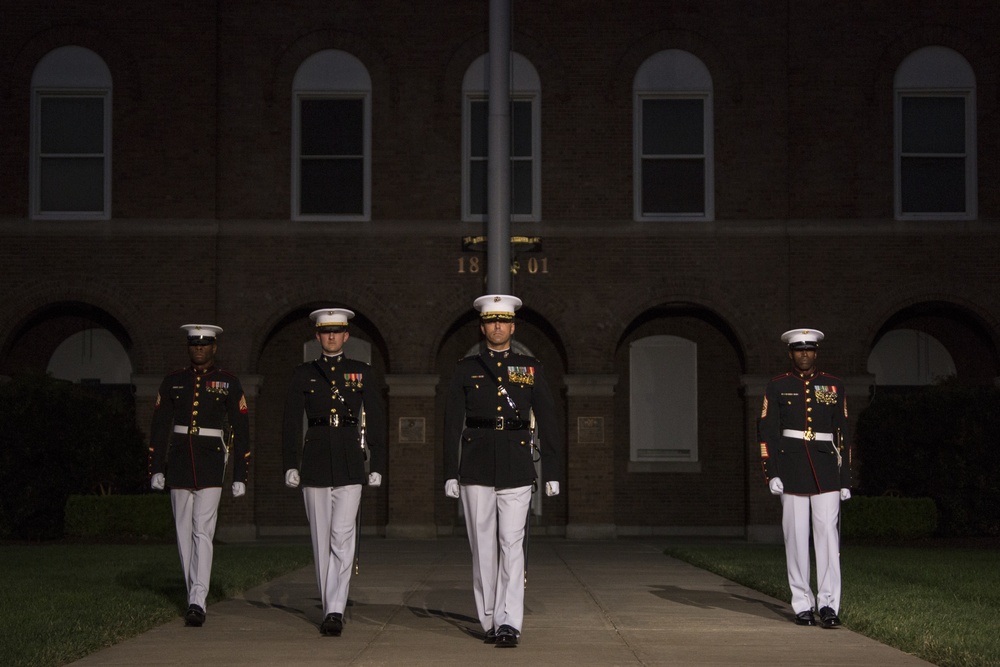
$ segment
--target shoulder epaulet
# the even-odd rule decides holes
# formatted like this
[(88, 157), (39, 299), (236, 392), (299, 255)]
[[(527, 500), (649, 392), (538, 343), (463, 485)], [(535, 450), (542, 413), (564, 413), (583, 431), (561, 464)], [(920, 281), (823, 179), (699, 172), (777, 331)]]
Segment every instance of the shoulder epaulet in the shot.
[(787, 377), (792, 376), (790, 372), (787, 371), (783, 373), (778, 375), (771, 378), (771, 381), (774, 381), (786, 378)]

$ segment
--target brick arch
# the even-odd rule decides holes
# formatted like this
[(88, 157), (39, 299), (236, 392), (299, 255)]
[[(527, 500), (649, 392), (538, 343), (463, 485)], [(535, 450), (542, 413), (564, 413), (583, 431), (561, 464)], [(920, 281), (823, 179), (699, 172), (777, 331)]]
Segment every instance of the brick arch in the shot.
[(617, 352), (627, 332), (645, 314), (660, 308), (676, 305), (687, 305), (715, 316), (729, 330), (722, 332), (731, 337), (744, 366), (741, 372), (752, 374), (765, 374), (770, 372), (769, 363), (772, 355), (761, 354), (773, 348), (778, 334), (760, 329), (755, 313), (744, 304), (732, 303), (721, 297), (707, 298), (704, 285), (673, 285), (667, 288), (660, 286), (652, 287), (640, 300), (629, 303), (627, 311), (620, 313), (620, 326), (615, 333), (615, 338), (607, 353), (613, 357)]
[(59, 47), (73, 45), (84, 47), (98, 54), (110, 68), (116, 99), (120, 94), (134, 101), (142, 100), (142, 83), (138, 63), (134, 53), (119, 40), (108, 34), (90, 26), (78, 25), (58, 25), (39, 32), (21, 46), (8, 65), (6, 75), (0, 78), (0, 97), (7, 99), (23, 94), (26, 98), (30, 90), (31, 77), (37, 63), (49, 52)]
[[(353, 310), (356, 314), (352, 324), (361, 326), (372, 339), (387, 368), (391, 368), (391, 358), (392, 346), (390, 342), (391, 329), (386, 323), (392, 320), (392, 315), (386, 310), (392, 306), (386, 303), (384, 297), (366, 284), (354, 286), (335, 295), (334, 290), (313, 284), (306, 284), (284, 292), (280, 301), (272, 303), (266, 317), (253, 319), (249, 324), (252, 332), (243, 366), (256, 371), (259, 367), (261, 357), (271, 337), (277, 329), (298, 318), (295, 314), (313, 306), (319, 308), (329, 305), (339, 305)], [(301, 318), (304, 323), (308, 313)]]
[(742, 79), (735, 64), (737, 60), (711, 39), (692, 31), (668, 29), (650, 32), (634, 41), (624, 49), (617, 60), (609, 64), (603, 87), (608, 100), (630, 100), (634, 75), (645, 60), (656, 53), (669, 49), (678, 49), (690, 52), (704, 62), (712, 77), (714, 96), (727, 99), (736, 104), (742, 100)]
[[(515, 320), (531, 325), (544, 335), (558, 353), (563, 369), (568, 372), (573, 359), (569, 340), (560, 332), (566, 329), (559, 326), (563, 320), (562, 315), (565, 311), (564, 300), (558, 293), (546, 291), (540, 292), (530, 289), (511, 291), (524, 303)], [(438, 304), (448, 308), (439, 312), (436, 328), (431, 332), (431, 343), (428, 347), (427, 368), (435, 369), (440, 362), (441, 355), (446, 344), (459, 328), (478, 319), (472, 303), (476, 298), (490, 292), (481, 290), (473, 293), (465, 286), (455, 284), (451, 290), (451, 296), (438, 298)]]
[[(437, 135), (450, 143), (453, 149), (458, 150), (461, 144), (460, 132), (455, 132), (456, 120), (461, 118), (462, 82), (468, 68), (475, 60), (489, 50), (489, 36), (487, 31), (480, 31), (468, 37), (453, 51), (442, 69), (435, 96), (434, 126)], [(558, 53), (533, 37), (515, 29), (512, 33), (511, 50), (524, 56), (532, 65), (538, 74), (541, 85), (542, 117), (546, 117), (545, 109), (554, 99), (563, 102), (571, 93), (567, 87), (567, 69), (564, 61)]]
[[(293, 79), (299, 67), (306, 58), (320, 51), (331, 49), (344, 51), (356, 57), (364, 64), (371, 78), (373, 96), (385, 91), (397, 94), (392, 78), (391, 65), (371, 43), (359, 33), (324, 27), (300, 36), (280, 50), (271, 61), (271, 77), (269, 83), (262, 87), (267, 105), (275, 115), (283, 108), (287, 114), (287, 107), (281, 105), (281, 100), (287, 100), (291, 94)], [(390, 105), (384, 105), (385, 114), (398, 106), (398, 99), (392, 98)], [(383, 108), (383, 104), (373, 106), (373, 115), (378, 113), (377, 108)]]
[(865, 94), (868, 100), (879, 105), (888, 105), (888, 109), (892, 110), (892, 95), (895, 72), (904, 58), (913, 52), (927, 46), (943, 46), (955, 50), (968, 61), (976, 76), (978, 112), (981, 116), (985, 110), (991, 110), (998, 104), (998, 89), (1000, 77), (1000, 58), (991, 47), (967, 31), (944, 25), (922, 25), (900, 34), (886, 45), (879, 56), (872, 61), (871, 68), (866, 78), (870, 83)]
[[(691, 295), (672, 295), (670, 299), (653, 304), (648, 303), (639, 311), (634, 313), (633, 317), (621, 331), (615, 346), (616, 353), (628, 335), (642, 320), (644, 316), (665, 309), (680, 307), (687, 307), (686, 314), (695, 317), (701, 312), (711, 316), (715, 322), (710, 322), (727, 338), (734, 344), (738, 356), (742, 362), (743, 366), (740, 370), (745, 373), (747, 365), (746, 359), (747, 353), (747, 346), (734, 324), (709, 304), (690, 299)], [(664, 310), (664, 314), (669, 314), (669, 310)]]
[(967, 286), (939, 280), (915, 280), (900, 284), (896, 282), (877, 294), (873, 294), (866, 306), (853, 321), (863, 323), (863, 336), (854, 337), (856, 341), (847, 358), (851, 368), (866, 369), (868, 357), (886, 325), (901, 313), (924, 304), (936, 303), (953, 307), (955, 312), (967, 314), (982, 327), (982, 331), (992, 346), (994, 354), (1000, 364), (1000, 320), (996, 316), (997, 308), (969, 299)]
[(130, 348), (126, 349), (132, 362), (134, 373), (143, 373), (150, 362), (148, 346), (140, 344), (144, 313), (128, 302), (120, 298), (107, 283), (91, 278), (81, 278), (70, 284), (58, 281), (38, 281), (29, 288), (18, 290), (16, 294), (8, 296), (7, 305), (0, 320), (0, 330), (7, 333), (0, 341), (0, 350), (5, 359), (32, 318), (47, 311), (58, 314), (50, 309), (61, 304), (75, 303), (96, 308), (116, 323), (129, 338)]

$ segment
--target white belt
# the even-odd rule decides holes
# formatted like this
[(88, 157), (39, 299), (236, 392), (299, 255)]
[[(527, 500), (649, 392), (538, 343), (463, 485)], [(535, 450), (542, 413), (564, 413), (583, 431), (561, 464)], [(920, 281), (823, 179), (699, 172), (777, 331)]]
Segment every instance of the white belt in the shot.
[(787, 437), (796, 439), (811, 440), (816, 440), (832, 442), (834, 441), (834, 436), (832, 433), (828, 433), (808, 431), (806, 432), (798, 430), (787, 429), (783, 429), (781, 433), (783, 437)]
[(174, 425), (173, 430), (175, 433), (184, 434), (199, 435), (213, 437), (223, 438), (223, 432), (221, 429), (205, 428), (194, 426), (195, 427), (190, 427), (182, 425)]

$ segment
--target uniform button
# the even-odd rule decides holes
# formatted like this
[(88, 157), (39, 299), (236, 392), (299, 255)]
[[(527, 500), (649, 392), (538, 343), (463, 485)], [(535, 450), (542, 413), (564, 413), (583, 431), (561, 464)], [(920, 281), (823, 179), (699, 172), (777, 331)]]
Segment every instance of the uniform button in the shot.
[(813, 409), (812, 407), (808, 407), (807, 410), (807, 412), (811, 412)]
[(329, 411), (333, 414), (335, 414), (337, 412), (336, 408), (333, 408)]
[(498, 412), (502, 410), (503, 409), (499, 406), (498, 405), (497, 410)]
[(194, 406), (198, 406), (199, 405), (199, 401), (195, 400), (193, 404)]
[(198, 414), (198, 411), (196, 410), (195, 409), (192, 413), (193, 416)]
[(806, 399), (806, 403), (811, 402), (811, 397), (810, 397)]

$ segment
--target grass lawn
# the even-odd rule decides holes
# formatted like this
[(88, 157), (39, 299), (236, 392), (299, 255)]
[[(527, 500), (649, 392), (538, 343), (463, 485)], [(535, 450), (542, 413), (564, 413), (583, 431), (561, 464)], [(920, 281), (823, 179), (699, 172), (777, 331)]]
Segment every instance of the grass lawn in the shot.
[[(943, 667), (980, 667), (1000, 665), (1000, 552), (995, 548), (978, 548), (845, 545), (842, 550), (843, 591), (840, 615), (847, 628)], [(782, 600), (789, 600), (783, 547), (779, 545), (741, 545), (686, 546), (669, 549), (668, 554)]]
[[(0, 597), (0, 665), (41, 667), (64, 664), (178, 617), (187, 605), (175, 544), (103, 545), (60, 543), (56, 544), (0, 546), (5, 578)], [(850, 629), (944, 667), (980, 667), (1000, 665), (1000, 552), (996, 547), (976, 548), (845, 545), (842, 555), (844, 584), (841, 618)], [(726, 544), (692, 545), (672, 548), (666, 553), (782, 600), (788, 600), (783, 548), (775, 545)], [(310, 545), (217, 545), (209, 603), (217, 602), (312, 562)]]
[[(141, 633), (178, 616), (187, 607), (176, 544), (94, 545), (62, 543), (39, 545), (7, 545), (0, 547), (4, 576), (0, 599), (0, 666), (41, 666), (61, 665)], [(309, 544), (297, 545), (216, 545), (209, 603), (221, 600), (313, 562)]]

